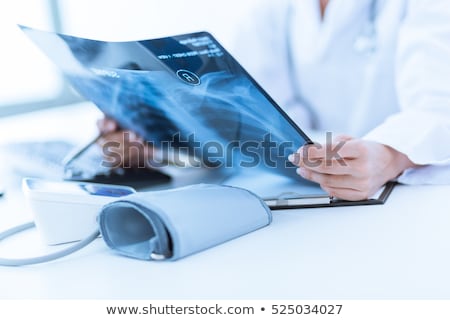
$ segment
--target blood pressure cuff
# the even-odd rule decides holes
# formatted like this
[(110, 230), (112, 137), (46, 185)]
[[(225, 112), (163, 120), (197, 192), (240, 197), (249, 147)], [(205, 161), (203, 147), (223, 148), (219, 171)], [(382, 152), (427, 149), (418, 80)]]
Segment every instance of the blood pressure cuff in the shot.
[(211, 247), (269, 225), (272, 219), (271, 211), (261, 199), (249, 191), (235, 187), (201, 184), (187, 187), (169, 190), (138, 193), (124, 197), (103, 207), (98, 217), (99, 221), (100, 231), (107, 245), (112, 249), (124, 255), (138, 259), (151, 260), (169, 259), (175, 260), (194, 253)]

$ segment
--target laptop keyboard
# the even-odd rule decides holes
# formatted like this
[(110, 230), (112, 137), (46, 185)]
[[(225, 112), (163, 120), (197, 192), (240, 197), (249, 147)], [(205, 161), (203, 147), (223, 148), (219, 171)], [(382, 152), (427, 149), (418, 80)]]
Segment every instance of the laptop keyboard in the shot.
[(1, 147), (2, 155), (6, 158), (7, 164), (15, 174), (25, 177), (34, 177), (59, 180), (63, 179), (69, 180), (128, 185), (139, 189), (170, 181), (170, 176), (155, 170), (144, 168), (123, 169), (121, 168), (113, 169), (101, 165), (103, 159), (100, 150), (95, 146), (91, 147), (70, 166), (72, 170), (78, 173), (73, 176), (68, 176), (62, 163), (66, 156), (72, 151), (75, 146), (67, 141), (56, 140), (25, 142), (18, 142), (5, 145)]
[(10, 168), (17, 174), (24, 176), (28, 176), (59, 179), (63, 178), (64, 170), (62, 165), (62, 161), (64, 158), (75, 146), (65, 141), (55, 140), (50, 141), (26, 142), (20, 142), (8, 144), (2, 147), (2, 152)]

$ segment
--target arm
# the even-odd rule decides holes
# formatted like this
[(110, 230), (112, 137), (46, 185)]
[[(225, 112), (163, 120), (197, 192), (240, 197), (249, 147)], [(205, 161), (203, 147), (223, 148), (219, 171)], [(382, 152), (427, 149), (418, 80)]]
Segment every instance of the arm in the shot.
[(361, 139), (354, 139), (350, 137), (341, 136), (331, 143), (324, 146), (318, 145), (305, 146), (299, 149), (297, 153), (290, 156), (289, 160), (298, 166), (297, 173), (306, 179), (319, 183), (324, 190), (332, 196), (347, 200), (358, 200), (367, 199), (375, 193), (388, 181), (396, 178), (405, 170), (414, 166), (407, 156), (388, 146), (378, 143)]
[(415, 163), (425, 165), (431, 165), (450, 161), (450, 39), (450, 2), (446, 0), (427, 1), (423, 0), (409, 0), (407, 12), (400, 31), (396, 64), (396, 87), (401, 108), (401, 112), (391, 116), (383, 123), (368, 134), (365, 139), (385, 144), (407, 155)]
[[(314, 146), (302, 149), (290, 159), (300, 167), (299, 172), (303, 177), (317, 182), (332, 195), (349, 200), (360, 200), (372, 195), (381, 185), (405, 172), (421, 172), (422, 168), (414, 164), (429, 165), (450, 163), (450, 6), (450, 2), (443, 0), (434, 1), (412, 0), (408, 2), (407, 14), (401, 26), (396, 65), (397, 89), (401, 111), (389, 117), (380, 125), (362, 139), (339, 139), (325, 148)], [(430, 182), (426, 177), (414, 181)], [(337, 149), (338, 154), (331, 152), (332, 160), (328, 151)]]

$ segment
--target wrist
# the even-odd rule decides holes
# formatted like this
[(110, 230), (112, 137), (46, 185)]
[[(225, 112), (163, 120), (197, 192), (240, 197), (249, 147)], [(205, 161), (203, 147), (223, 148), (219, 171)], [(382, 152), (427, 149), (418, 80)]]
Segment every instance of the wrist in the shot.
[(387, 146), (384, 147), (388, 150), (391, 159), (389, 167), (393, 169), (390, 175), (391, 177), (388, 179), (394, 179), (398, 177), (406, 170), (410, 168), (412, 168), (416, 165), (408, 158), (408, 156), (401, 152), (391, 147)]

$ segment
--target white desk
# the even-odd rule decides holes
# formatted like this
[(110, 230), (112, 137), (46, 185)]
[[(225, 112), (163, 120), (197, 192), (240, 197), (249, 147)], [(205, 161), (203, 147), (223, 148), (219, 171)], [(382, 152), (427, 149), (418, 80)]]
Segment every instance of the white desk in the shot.
[[(328, 299), (384, 298), (450, 299), (450, 212), (447, 202), (450, 195), (450, 186), (423, 186), (417, 187), (397, 186), (385, 206), (310, 209), (275, 212), (273, 222), (270, 226), (224, 244), (176, 262), (150, 262), (134, 260), (113, 254), (99, 238), (92, 245), (73, 255), (57, 261), (40, 265), (12, 268), (0, 267), (1, 298), (18, 298), (153, 299), (157, 298), (234, 299), (303, 299), (307, 298)], [(9, 186), (7, 195), (0, 202), (0, 229), (5, 228), (30, 218), (21, 193), (13, 186)], [(39, 244), (37, 231), (31, 231), (0, 244), (0, 255), (28, 255), (48, 249)], [(15, 130), (19, 129), (19, 124), (27, 125), (16, 117)], [(5, 123), (0, 120), (0, 134)], [(35, 120), (41, 117), (36, 113)]]

